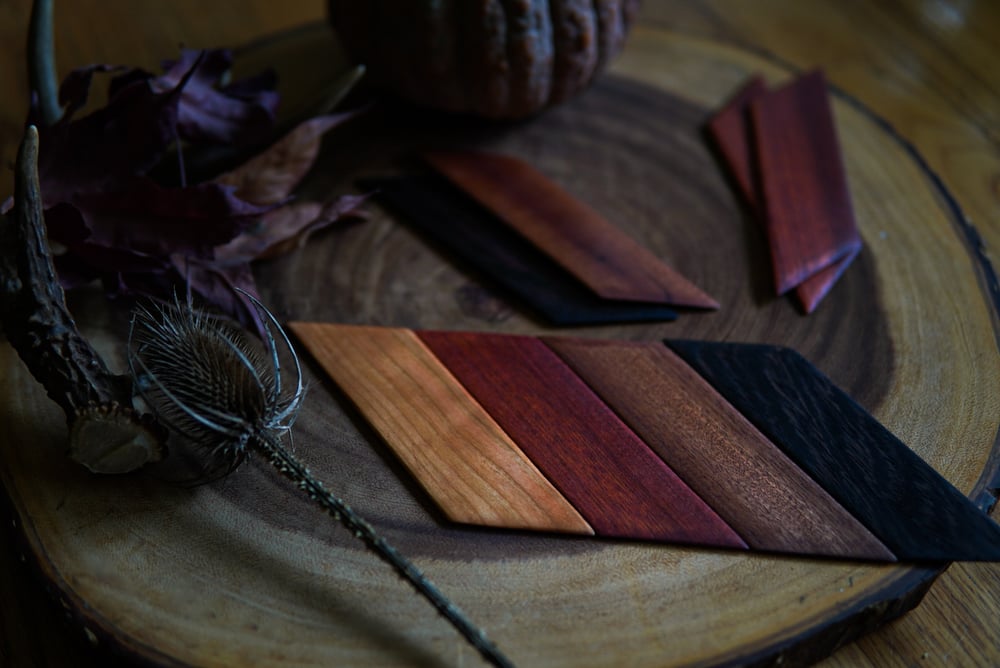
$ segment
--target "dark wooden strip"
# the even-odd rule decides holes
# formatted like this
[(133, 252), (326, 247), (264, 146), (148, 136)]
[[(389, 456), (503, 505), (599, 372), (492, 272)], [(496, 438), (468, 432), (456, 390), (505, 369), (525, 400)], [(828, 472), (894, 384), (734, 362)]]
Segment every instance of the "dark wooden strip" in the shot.
[(452, 521), (497, 527), (593, 534), (593, 530), (416, 336), (408, 329), (298, 322), (289, 325), (332, 379), (336, 382), (445, 513)]
[(902, 561), (1000, 560), (1000, 527), (798, 353), (782, 347), (668, 340), (667, 344), (716, 388), (730, 402), (849, 511), (865, 525)]
[(859, 242), (846, 177), (823, 74), (816, 71), (799, 77), (781, 89), (760, 95), (750, 102), (760, 187), (777, 292), (783, 294), (820, 270), (852, 254)]
[(654, 451), (754, 549), (853, 558), (896, 561), (890, 551), (723, 398), (715, 389), (661, 342), (633, 343), (545, 336), (544, 340)]
[(598, 535), (739, 548), (747, 547), (740, 537), (669, 469), (548, 347), (537, 338), (505, 335), (418, 331), (418, 335), (593, 527)]
[(650, 321), (669, 321), (676, 318), (676, 312), (662, 305), (612, 301), (598, 297), (564, 270), (463, 193), (438, 176), (382, 179), (365, 179), (361, 184), (366, 190), (375, 190), (377, 199), (399, 214), (403, 220), (506, 290), (551, 323), (562, 326)]
[(718, 303), (594, 210), (572, 196), (529, 164), (511, 156), (475, 151), (432, 152), (425, 156), (430, 165), (494, 213), (503, 221), (600, 296), (607, 298), (711, 309), (718, 308)]
[[(752, 140), (753, 133), (749, 117), (749, 106), (752, 101), (766, 93), (767, 89), (762, 78), (754, 77), (718, 112), (712, 117), (707, 125), (708, 132), (716, 146), (723, 163), (752, 214), (766, 230), (767, 226), (760, 202), (758, 188), (759, 172)], [(806, 314), (814, 311), (856, 256), (861, 247), (860, 236), (856, 236), (855, 242), (844, 257), (821, 269), (795, 286), (796, 297)]]

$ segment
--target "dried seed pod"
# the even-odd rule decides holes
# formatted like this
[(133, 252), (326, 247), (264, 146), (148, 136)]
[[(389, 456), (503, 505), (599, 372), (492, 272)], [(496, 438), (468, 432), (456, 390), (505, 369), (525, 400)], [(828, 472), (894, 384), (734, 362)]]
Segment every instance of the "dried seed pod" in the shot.
[(204, 452), (212, 468), (234, 469), (245, 459), (249, 444), (260, 440), (275, 441), (290, 431), (304, 395), (298, 360), (282, 329), (277, 328), (291, 355), (295, 374), (295, 389), (287, 395), (283, 390), (281, 366), (271, 327), (264, 326), (267, 348), (263, 351), (251, 344), (235, 326), (175, 300), (173, 305), (150, 308), (139, 307), (134, 312), (129, 344), (129, 365), (139, 393), (156, 412), (162, 422)]

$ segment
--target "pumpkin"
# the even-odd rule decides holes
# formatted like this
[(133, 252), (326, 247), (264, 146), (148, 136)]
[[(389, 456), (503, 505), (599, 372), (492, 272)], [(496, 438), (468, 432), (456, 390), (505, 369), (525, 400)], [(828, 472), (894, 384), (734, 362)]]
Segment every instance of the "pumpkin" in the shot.
[(621, 50), (628, 27), (638, 8), (639, 0), (329, 0), (330, 19), (351, 58), (366, 65), (371, 82), (419, 105), (501, 119), (524, 118), (563, 100), (586, 87), (613, 54)]

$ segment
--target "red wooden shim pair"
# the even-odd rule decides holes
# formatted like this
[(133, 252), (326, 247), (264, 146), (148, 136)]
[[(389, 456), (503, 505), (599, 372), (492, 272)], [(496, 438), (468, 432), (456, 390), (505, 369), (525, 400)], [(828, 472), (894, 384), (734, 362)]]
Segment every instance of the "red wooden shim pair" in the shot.
[(611, 409), (542, 341), (533, 337), (447, 332), (418, 332), (419, 337), (587, 520), (598, 535), (666, 541), (746, 549), (744, 541), (657, 456), (637, 435), (615, 416)]
[(527, 163), (514, 157), (475, 151), (434, 152), (425, 156), (431, 166), (485, 207), (598, 295), (607, 299), (656, 303), (697, 308), (714, 309), (720, 307), (717, 302), (664, 263), (655, 255)]
[(794, 288), (805, 312), (812, 312), (861, 249), (861, 240), (857, 230), (823, 73), (817, 71), (802, 76), (780, 89), (770, 92), (759, 77), (752, 80), (709, 122), (708, 129), (745, 200), (765, 226), (770, 246), (776, 291), (780, 295)]

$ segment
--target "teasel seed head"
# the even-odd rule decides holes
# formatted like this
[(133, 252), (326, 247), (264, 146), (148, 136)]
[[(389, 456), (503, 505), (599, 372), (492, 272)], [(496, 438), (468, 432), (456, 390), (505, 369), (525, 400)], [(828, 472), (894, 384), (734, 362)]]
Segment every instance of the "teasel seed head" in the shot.
[[(138, 307), (134, 312), (129, 336), (128, 363), (139, 394), (163, 423), (208, 455), (208, 468), (231, 472), (244, 460), (252, 441), (280, 439), (290, 432), (305, 393), (299, 360), (287, 336), (274, 317), (256, 298), (244, 292), (260, 317), (264, 334), (263, 346), (251, 341), (234, 325), (174, 299), (173, 303)], [(292, 362), (292, 389), (285, 390), (275, 333), (286, 349)]]

